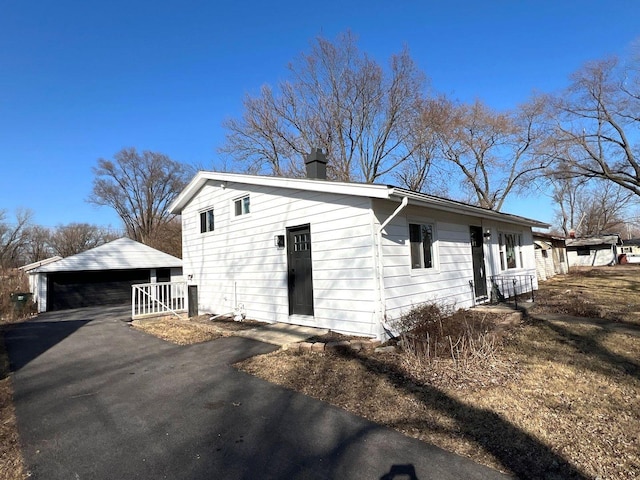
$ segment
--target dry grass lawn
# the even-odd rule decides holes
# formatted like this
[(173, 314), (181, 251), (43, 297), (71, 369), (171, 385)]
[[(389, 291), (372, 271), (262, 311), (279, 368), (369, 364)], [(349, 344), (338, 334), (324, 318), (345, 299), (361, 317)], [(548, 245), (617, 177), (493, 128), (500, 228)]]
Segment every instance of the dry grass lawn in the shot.
[(220, 337), (232, 335), (234, 331), (254, 328), (259, 325), (263, 325), (263, 323), (250, 320), (246, 320), (241, 322), (236, 322), (228, 318), (221, 318), (211, 322), (208, 315), (202, 315), (191, 319), (187, 318), (178, 318), (174, 316), (157, 317), (147, 319), (135, 320), (130, 324), (134, 328), (140, 330), (169, 342), (179, 345), (185, 345), (206, 342)]
[[(640, 337), (619, 333), (596, 325), (528, 320), (504, 334), (494, 353), (457, 368), (445, 359), (431, 365), (419, 364), (406, 354), (320, 353), (294, 353), (283, 351), (249, 359), (238, 366), (244, 370), (268, 380), (339, 406), (364, 417), (521, 478), (542, 479), (584, 478), (631, 479), (640, 477)], [(560, 277), (542, 285), (536, 299), (539, 303), (535, 311), (549, 313), (554, 307), (569, 315), (578, 315), (576, 306), (596, 304), (599, 317), (634, 324), (637, 296), (640, 285), (640, 268), (621, 266), (616, 268), (580, 272)]]

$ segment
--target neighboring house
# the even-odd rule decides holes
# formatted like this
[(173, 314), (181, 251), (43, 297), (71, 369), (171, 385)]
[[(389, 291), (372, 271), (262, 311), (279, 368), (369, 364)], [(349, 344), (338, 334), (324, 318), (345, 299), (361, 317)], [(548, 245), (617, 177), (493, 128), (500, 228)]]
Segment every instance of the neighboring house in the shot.
[(327, 328), (338, 332), (383, 338), (393, 321), (417, 304), (433, 301), (454, 302), (459, 309), (487, 300), (491, 288), (490, 277), (495, 275), (520, 276), (536, 289), (534, 251), (531, 227), (549, 227), (544, 223), (390, 186), (326, 181), (324, 156), (317, 151), (307, 157), (307, 180), (209, 172), (199, 172), (169, 208), (172, 213), (182, 215), (183, 235), (183, 261), (185, 278), (198, 288), (198, 304), (201, 311), (225, 313), (243, 308), (249, 318)]
[(564, 238), (541, 232), (533, 232), (533, 237), (535, 249), (536, 271), (538, 280), (544, 281), (558, 274), (567, 274), (569, 270), (568, 266), (566, 246)]
[(640, 263), (640, 239), (629, 239), (623, 241), (623, 244), (620, 248), (620, 253), (624, 255), (624, 261), (627, 263)]
[(598, 236), (566, 239), (567, 255), (569, 267), (584, 266), (600, 266), (613, 265), (618, 263), (619, 247), (623, 245), (619, 234), (610, 234)]
[(91, 306), (130, 303), (132, 297), (131, 288), (132, 284), (178, 281), (182, 281), (182, 260), (127, 238), (121, 238), (86, 251), (31, 270), (30, 274), (37, 277), (33, 284), (38, 286), (33, 292), (39, 312)]
[(28, 274), (29, 290), (33, 295), (32, 298), (35, 303), (35, 294), (40, 288), (39, 284), (41, 277), (38, 275), (30, 275), (31, 272), (40, 267), (62, 260), (63, 257), (57, 255), (43, 260), (31, 263), (18, 268), (18, 269), (26, 274)]

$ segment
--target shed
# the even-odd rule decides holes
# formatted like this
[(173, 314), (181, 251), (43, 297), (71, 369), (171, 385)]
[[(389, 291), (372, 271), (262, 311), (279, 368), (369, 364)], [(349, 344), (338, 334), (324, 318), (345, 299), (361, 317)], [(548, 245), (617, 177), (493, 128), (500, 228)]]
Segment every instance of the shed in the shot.
[(623, 245), (619, 234), (608, 234), (607, 235), (584, 237), (566, 240), (567, 256), (570, 267), (583, 266), (603, 266), (618, 264), (618, 247)]
[(86, 251), (31, 270), (30, 275), (39, 277), (34, 282), (38, 287), (33, 293), (39, 312), (102, 305), (125, 304), (131, 301), (131, 285), (140, 283), (182, 281), (182, 260), (128, 238), (121, 238)]
[(169, 208), (172, 213), (182, 215), (184, 274), (198, 290), (198, 306), (201, 311), (220, 314), (243, 309), (249, 318), (326, 328), (342, 333), (384, 338), (393, 328), (393, 322), (416, 305), (425, 302), (450, 302), (463, 309), (487, 301), (497, 285), (519, 285), (520, 291), (536, 288), (534, 248), (531, 227), (549, 227), (541, 222), (392, 186), (327, 181), (322, 175), (309, 176), (310, 172), (323, 173), (323, 168), (308, 168), (308, 178), (298, 179), (202, 171), (197, 174)]

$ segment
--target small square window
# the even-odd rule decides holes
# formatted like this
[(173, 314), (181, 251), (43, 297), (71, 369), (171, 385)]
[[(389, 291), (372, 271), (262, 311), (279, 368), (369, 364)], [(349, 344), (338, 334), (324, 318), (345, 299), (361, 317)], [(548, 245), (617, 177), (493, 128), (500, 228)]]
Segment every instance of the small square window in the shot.
[(203, 233), (207, 232), (214, 231), (214, 210), (209, 208), (208, 210), (200, 212), (200, 232)]
[(247, 195), (234, 201), (235, 216), (245, 215), (250, 213), (250, 199), (249, 195)]

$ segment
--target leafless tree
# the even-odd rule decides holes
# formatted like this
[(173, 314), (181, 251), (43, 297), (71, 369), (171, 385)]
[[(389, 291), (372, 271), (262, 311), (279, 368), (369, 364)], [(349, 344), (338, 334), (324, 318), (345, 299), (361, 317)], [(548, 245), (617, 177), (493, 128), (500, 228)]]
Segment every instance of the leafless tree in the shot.
[(571, 86), (555, 99), (555, 128), (553, 135), (556, 140), (556, 168), (558, 173), (568, 177), (600, 178), (615, 183), (636, 195), (640, 195), (640, 144), (637, 133), (640, 126), (640, 61), (636, 57), (625, 64), (614, 58), (589, 63), (573, 74)]
[(28, 240), (27, 234), (33, 214), (30, 210), (20, 209), (15, 212), (15, 221), (9, 221), (5, 210), (0, 210), (0, 268), (10, 268), (17, 267), (24, 262), (23, 257), (23, 253)]
[(69, 223), (71, 224), (57, 226), (51, 233), (49, 243), (55, 254), (65, 257), (77, 254), (96, 247), (122, 236), (111, 229), (85, 223)]
[(507, 196), (516, 191), (523, 191), (537, 175), (541, 175), (550, 160), (543, 150), (545, 101), (536, 97), (530, 102), (520, 106), (515, 112), (496, 112), (480, 101), (469, 105), (455, 103), (443, 97), (439, 99), (441, 113), (436, 127), (440, 145), (440, 155), (460, 177), (469, 194), (467, 201), (489, 209), (500, 210)]
[(165, 250), (162, 233), (172, 228), (172, 222), (175, 217), (166, 210), (168, 206), (184, 187), (193, 173), (191, 168), (175, 161), (163, 154), (149, 151), (137, 152), (135, 148), (126, 148), (117, 153), (112, 160), (99, 159), (95, 172), (92, 194), (88, 200), (94, 204), (109, 206), (115, 210), (123, 221), (127, 236), (135, 240), (155, 247), (161, 250)]
[(289, 79), (280, 83), (276, 89), (265, 85), (257, 96), (246, 96), (244, 100), (244, 113), (241, 119), (229, 119), (223, 124), (227, 131), (226, 142), (221, 151), (233, 157), (249, 172), (283, 176), (301, 176), (303, 171), (303, 157), (313, 148), (322, 148), (328, 156), (328, 175), (336, 180), (373, 182), (389, 173), (408, 159), (420, 154), (421, 142), (412, 129), (419, 114), (419, 105), (426, 81), (424, 75), (418, 70), (406, 49), (391, 57), (388, 71), (359, 50), (353, 35), (348, 31), (333, 42), (321, 37), (312, 45), (310, 52), (302, 55), (289, 65)]
[(630, 209), (637, 201), (633, 193), (612, 182), (600, 179), (590, 179), (586, 177), (574, 178), (566, 178), (560, 177), (552, 180), (554, 192), (553, 197), (557, 204), (556, 221), (566, 237), (572, 231), (578, 236), (587, 236), (600, 235), (608, 233), (623, 233)]
[(25, 233), (26, 241), (22, 249), (23, 262), (26, 264), (40, 261), (50, 257), (54, 254), (50, 245), (51, 236), (51, 232), (49, 228), (38, 225), (33, 225), (28, 227)]

